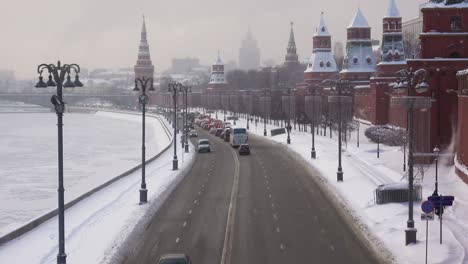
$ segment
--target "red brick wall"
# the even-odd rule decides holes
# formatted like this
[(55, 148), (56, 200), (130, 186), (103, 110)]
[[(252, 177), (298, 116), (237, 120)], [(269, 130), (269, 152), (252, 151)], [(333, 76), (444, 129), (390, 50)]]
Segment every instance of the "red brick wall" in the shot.
[(360, 87), (354, 89), (354, 113), (355, 117), (375, 123), (375, 97), (371, 90), (370, 85), (366, 88)]
[(457, 156), (460, 163), (465, 164), (463, 165), (468, 166), (468, 95), (460, 95), (458, 98), (458, 113), (459, 117), (458, 132), (457, 142), (458, 150)]

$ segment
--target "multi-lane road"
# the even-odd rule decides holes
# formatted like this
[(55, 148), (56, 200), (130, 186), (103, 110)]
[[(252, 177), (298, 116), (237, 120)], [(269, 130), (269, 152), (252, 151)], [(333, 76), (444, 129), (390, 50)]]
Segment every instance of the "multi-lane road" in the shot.
[(194, 165), (186, 176), (148, 223), (145, 230), (127, 241), (118, 259), (123, 263), (156, 263), (160, 256), (167, 253), (187, 252), (194, 263), (236, 264), (241, 263), (380, 263), (373, 252), (361, 242), (344, 219), (343, 220), (320, 189), (309, 169), (299, 162), (279, 144), (251, 135), (249, 141), (252, 152), (250, 156), (241, 156), (227, 143), (200, 130), (200, 137), (211, 139), (212, 153), (196, 154)]

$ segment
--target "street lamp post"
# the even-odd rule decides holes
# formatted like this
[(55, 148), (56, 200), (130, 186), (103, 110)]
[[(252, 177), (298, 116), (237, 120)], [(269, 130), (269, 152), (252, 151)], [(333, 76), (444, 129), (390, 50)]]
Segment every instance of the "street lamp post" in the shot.
[(149, 99), (146, 93), (146, 89), (149, 83), (149, 91), (154, 91), (153, 83), (153, 79), (151, 78), (146, 79), (145, 77), (141, 78), (135, 78), (135, 84), (134, 91), (140, 91), (140, 88), (137, 87), (139, 83), (141, 88), (141, 93), (139, 97), (139, 102), (142, 107), (142, 172), (141, 187), (139, 191), (140, 193), (140, 200), (139, 205), (147, 203), (147, 191), (145, 179), (145, 167), (146, 163), (145, 154), (145, 119), (146, 105)]
[[(57, 257), (57, 264), (65, 264), (67, 256), (65, 252), (65, 236), (64, 231), (65, 227), (64, 204), (64, 194), (63, 171), (63, 114), (65, 110), (65, 103), (63, 100), (63, 88), (83, 87), (83, 85), (79, 80), (80, 67), (76, 64), (67, 64), (61, 65), (61, 61), (58, 61), (57, 65), (51, 64), (40, 64), (37, 69), (39, 76), (39, 80), (35, 87), (38, 88), (57, 87), (56, 94), (51, 97), (51, 102), (54, 106), (57, 116), (58, 140), (58, 205), (59, 227), (59, 251)], [(47, 84), (43, 80), (42, 73), (45, 71), (49, 73)], [(72, 70), (76, 73), (74, 82), (71, 81), (70, 73)], [(67, 75), (65, 84), (65, 75)]]
[[(263, 106), (264, 128), (264, 136), (267, 136), (266, 124), (267, 120), (266, 118), (267, 112), (267, 96), (270, 96), (270, 101), (271, 99), (271, 95), (268, 89), (263, 89), (263, 95), (264, 99), (263, 102)], [(270, 107), (269, 103), (268, 106), (269, 107)], [(269, 109), (268, 110), (269, 112)]]
[(173, 139), (174, 144), (174, 148), (173, 165), (173, 170), (178, 170), (177, 148), (176, 146), (177, 144), (177, 97), (179, 92), (182, 92), (182, 84), (181, 84), (177, 82), (175, 83), (169, 83), (168, 86), (169, 86), (168, 91), (172, 93), (173, 102), (174, 106), (173, 124), (174, 130), (174, 136), (173, 134), (174, 140)]
[(433, 196), (438, 196), (438, 160), (440, 152), (440, 149), (436, 147), (433, 151), (435, 155), (435, 189), (432, 195)]
[[(409, 193), (409, 208), (408, 213), (407, 228), (405, 231), (405, 244), (416, 243), (416, 236), (417, 230), (414, 225), (413, 212), (414, 174), (414, 109), (431, 107), (431, 100), (427, 97), (415, 96), (415, 92), (421, 93), (426, 91), (429, 87), (425, 80), (426, 70), (422, 69), (414, 71), (412, 69), (408, 70), (404, 69), (397, 72), (399, 75), (398, 85), (394, 86), (394, 90), (398, 92), (407, 92), (408, 96), (392, 97), (392, 105), (399, 105), (403, 104), (406, 108), (408, 112), (408, 171)], [(421, 80), (420, 84), (416, 84)]]
[(288, 86), (287, 88), (288, 98), (288, 117), (287, 138), (287, 144), (291, 144), (290, 132), (291, 128), (290, 120), (291, 118), (291, 87)]
[[(329, 102), (337, 103), (338, 107), (338, 162), (337, 177), (337, 181), (339, 182), (343, 181), (342, 158), (342, 103), (351, 103), (352, 98), (349, 96), (351, 93), (351, 85), (349, 81), (342, 79), (336, 80), (326, 80), (322, 83), (334, 85), (334, 88), (336, 95), (332, 96), (329, 96)], [(330, 130), (330, 135), (332, 134)]]
[(188, 135), (188, 93), (192, 92), (191, 91), (191, 87), (189, 86), (183, 85), (182, 88), (184, 98), (185, 110), (185, 114), (184, 131), (184, 138), (185, 152), (187, 153), (189, 152)]
[(309, 106), (309, 108), (307, 112), (309, 114), (309, 118), (311, 122), (311, 130), (312, 142), (311, 157), (312, 159), (316, 159), (315, 141), (315, 124), (317, 120), (316, 116), (321, 107), (321, 97), (316, 95), (318, 90), (320, 87), (317, 85), (312, 85), (307, 88), (311, 97), (311, 101), (308, 102)]
[(405, 136), (403, 136), (403, 171), (406, 171), (406, 151), (407, 137)]

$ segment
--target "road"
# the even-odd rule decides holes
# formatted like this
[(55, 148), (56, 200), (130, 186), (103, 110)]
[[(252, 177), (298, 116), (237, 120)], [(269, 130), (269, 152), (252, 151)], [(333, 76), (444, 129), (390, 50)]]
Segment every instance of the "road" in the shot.
[(156, 263), (160, 256), (165, 253), (184, 252), (188, 253), (194, 263), (219, 263), (223, 264), (254, 263), (378, 263), (369, 250), (361, 243), (328, 201), (313, 179), (310, 171), (298, 162), (280, 145), (255, 136), (248, 137), (252, 152), (250, 156), (239, 156), (236, 151), (220, 139), (209, 135), (204, 131), (199, 131), (200, 137), (209, 138), (214, 152), (203, 154), (198, 154), (192, 169), (153, 217), (143, 235), (130, 241), (131, 249), (124, 250), (122, 263)]

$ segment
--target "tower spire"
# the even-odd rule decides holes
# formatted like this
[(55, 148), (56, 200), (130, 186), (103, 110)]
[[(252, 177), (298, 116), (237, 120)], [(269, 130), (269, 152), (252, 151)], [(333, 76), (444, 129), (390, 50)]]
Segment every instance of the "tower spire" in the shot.
[(148, 41), (147, 40), (147, 36), (145, 20), (145, 16), (143, 14), (142, 18), (143, 20), (142, 24), (141, 37), (139, 46), (137, 63), (134, 67), (135, 75), (136, 78), (140, 78), (144, 77), (148, 79), (149, 78), (153, 78), (154, 72), (154, 67), (151, 60)]
[(396, 18), (400, 18), (401, 16), (398, 8), (396, 4), (395, 0), (389, 0), (389, 5), (386, 12), (385, 18), (392, 18), (390, 17)]
[(291, 20), (290, 24), (291, 28), (290, 29), (290, 34), (287, 49), (287, 53), (285, 57), (285, 65), (296, 64), (298, 64), (299, 63), (298, 58), (298, 56), (296, 52), (296, 46), (294, 34), (293, 25), (294, 24)]

